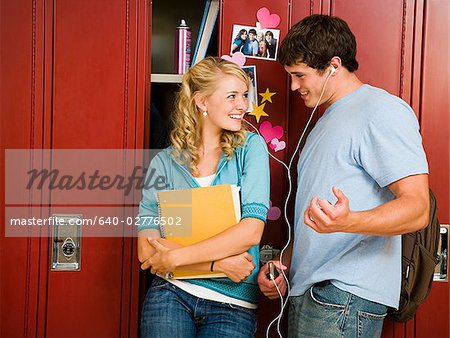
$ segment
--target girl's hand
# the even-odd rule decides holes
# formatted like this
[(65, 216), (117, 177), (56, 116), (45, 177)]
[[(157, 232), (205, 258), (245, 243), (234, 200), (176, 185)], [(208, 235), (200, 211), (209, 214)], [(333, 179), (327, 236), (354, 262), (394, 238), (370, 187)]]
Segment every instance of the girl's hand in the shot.
[(245, 252), (240, 254), (232, 256), (216, 261), (214, 267), (214, 271), (222, 272), (226, 274), (228, 278), (237, 283), (245, 280), (251, 274), (255, 267), (255, 264), (252, 262), (253, 258), (248, 252)]
[(172, 258), (171, 254), (172, 250), (163, 245), (159, 239), (148, 238), (149, 243), (156, 250), (154, 254), (144, 262), (140, 267), (144, 270), (150, 268), (153, 274), (157, 273), (164, 276), (165, 274), (175, 271), (176, 265)]

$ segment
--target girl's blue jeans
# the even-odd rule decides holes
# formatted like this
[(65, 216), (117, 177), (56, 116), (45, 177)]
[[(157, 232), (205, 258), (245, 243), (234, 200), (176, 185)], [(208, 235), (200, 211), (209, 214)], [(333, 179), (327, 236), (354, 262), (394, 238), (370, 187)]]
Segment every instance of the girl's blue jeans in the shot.
[(245, 338), (253, 337), (256, 330), (256, 311), (235, 305), (202, 299), (189, 294), (161, 278), (155, 277), (147, 294), (144, 302), (141, 319), (141, 337), (163, 338), (218, 337), (236, 338), (240, 337)]

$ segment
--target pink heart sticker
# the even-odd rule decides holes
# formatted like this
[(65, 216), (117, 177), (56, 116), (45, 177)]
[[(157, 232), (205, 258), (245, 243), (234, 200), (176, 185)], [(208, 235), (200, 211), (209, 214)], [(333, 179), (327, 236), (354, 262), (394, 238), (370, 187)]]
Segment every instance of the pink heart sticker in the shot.
[(270, 28), (275, 28), (279, 25), (281, 20), (279, 15), (275, 14), (270, 14), (269, 8), (263, 7), (257, 11), (257, 18), (260, 24), (261, 28), (261, 29)]
[(222, 55), (221, 58), (228, 61), (232, 62), (240, 66), (241, 67), (245, 65), (246, 59), (245, 55), (241, 52), (237, 52), (232, 55), (233, 56), (227, 55)]
[(268, 121), (264, 121), (260, 126), (259, 130), (261, 134), (264, 138), (266, 142), (267, 143), (271, 142), (274, 138), (280, 139), (284, 134), (284, 129), (280, 126), (275, 126), (273, 127), (271, 123)]
[(285, 149), (286, 145), (287, 144), (283, 141), (280, 141), (276, 138), (275, 138), (271, 141), (270, 146), (275, 152), (281, 151), (281, 150)]
[(273, 208), (272, 203), (270, 200), (270, 207), (267, 214), (267, 219), (270, 220), (275, 220), (279, 219), (281, 215), (281, 211), (278, 207), (274, 207)]

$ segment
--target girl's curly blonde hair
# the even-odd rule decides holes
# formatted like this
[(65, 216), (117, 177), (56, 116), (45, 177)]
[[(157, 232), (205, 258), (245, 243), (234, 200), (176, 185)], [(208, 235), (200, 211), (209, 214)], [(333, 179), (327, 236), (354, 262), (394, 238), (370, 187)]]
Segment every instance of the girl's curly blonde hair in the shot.
[[(230, 75), (238, 78), (244, 82), (248, 89), (250, 84), (250, 80), (244, 71), (237, 65), (231, 62), (215, 57), (207, 57), (192, 67), (184, 74), (180, 90), (177, 97), (175, 111), (172, 117), (173, 129), (170, 135), (170, 139), (173, 149), (172, 154), (177, 161), (188, 166), (194, 175), (198, 173), (197, 169), (197, 165), (199, 161), (199, 147), (201, 143), (201, 112), (195, 103), (194, 96), (198, 93), (208, 97), (213, 94), (217, 86), (223, 75)], [(243, 123), (241, 129), (236, 132), (223, 130), (220, 139), (220, 146), (228, 161), (232, 158), (234, 149), (244, 143), (246, 130)]]

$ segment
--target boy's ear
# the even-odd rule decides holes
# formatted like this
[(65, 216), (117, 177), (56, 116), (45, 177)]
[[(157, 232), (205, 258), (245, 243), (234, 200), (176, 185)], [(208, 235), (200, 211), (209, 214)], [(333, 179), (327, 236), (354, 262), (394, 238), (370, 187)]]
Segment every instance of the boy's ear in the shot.
[(206, 97), (205, 96), (198, 93), (194, 95), (194, 101), (196, 105), (200, 111), (207, 111)]

